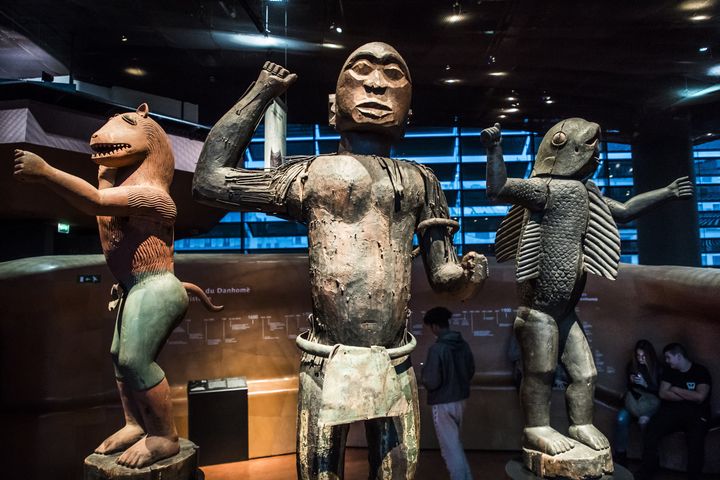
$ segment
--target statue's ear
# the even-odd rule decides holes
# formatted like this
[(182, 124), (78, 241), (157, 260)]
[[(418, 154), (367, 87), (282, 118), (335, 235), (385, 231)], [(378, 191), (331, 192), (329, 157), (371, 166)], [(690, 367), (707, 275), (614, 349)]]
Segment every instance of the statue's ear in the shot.
[(329, 126), (334, 127), (336, 126), (336, 103), (335, 94), (328, 94), (328, 108), (329, 118), (328, 122)]
[(148, 103), (143, 103), (137, 108), (136, 113), (139, 115), (144, 118), (148, 118), (147, 117), (149, 113), (149, 108), (147, 104)]

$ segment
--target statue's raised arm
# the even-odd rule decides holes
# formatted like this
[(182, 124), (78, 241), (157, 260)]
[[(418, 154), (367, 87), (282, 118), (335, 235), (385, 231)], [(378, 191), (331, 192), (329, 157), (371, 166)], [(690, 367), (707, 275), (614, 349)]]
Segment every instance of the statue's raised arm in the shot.
[(486, 189), (488, 197), (493, 201), (520, 205), (531, 210), (540, 210), (544, 207), (547, 196), (547, 186), (544, 180), (536, 178), (525, 179), (513, 178), (507, 178), (507, 174), (501, 146), (501, 127), (497, 122), (494, 126), (482, 131), (482, 139), (487, 149), (487, 160)]
[(203, 146), (193, 180), (193, 194), (195, 199), (203, 203), (223, 208), (259, 211), (297, 218), (299, 212), (293, 207), (300, 202), (300, 187), (294, 182), (303, 169), (303, 165), (295, 163), (268, 170), (247, 170), (238, 166), (256, 128), (272, 101), (284, 92), (297, 79), (297, 75), (276, 64), (266, 61), (257, 79), (235, 105), (213, 126)]

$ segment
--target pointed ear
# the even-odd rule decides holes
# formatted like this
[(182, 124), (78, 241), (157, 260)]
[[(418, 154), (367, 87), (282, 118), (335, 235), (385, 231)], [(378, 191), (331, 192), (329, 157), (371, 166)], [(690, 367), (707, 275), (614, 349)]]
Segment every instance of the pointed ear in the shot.
[(148, 118), (147, 117), (149, 113), (149, 108), (147, 104), (148, 103), (143, 103), (137, 108), (136, 113), (139, 115), (144, 118)]
[(328, 94), (328, 110), (329, 118), (328, 122), (329, 126), (334, 127), (336, 126), (336, 110), (335, 105), (336, 101), (335, 98), (335, 94)]

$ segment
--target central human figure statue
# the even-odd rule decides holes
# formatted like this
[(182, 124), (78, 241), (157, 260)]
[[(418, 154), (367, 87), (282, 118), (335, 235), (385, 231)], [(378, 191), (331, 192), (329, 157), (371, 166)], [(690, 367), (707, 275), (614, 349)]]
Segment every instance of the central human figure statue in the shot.
[(279, 65), (266, 63), (257, 80), (230, 111), (212, 129), (206, 141), (194, 176), (193, 193), (199, 201), (226, 208), (263, 211), (307, 224), (313, 313), (310, 332), (297, 338), (303, 352), (300, 370), (297, 455), (298, 478), (327, 479), (343, 478), (345, 442), (350, 422), (364, 419), (368, 444), (371, 478), (413, 479), (419, 447), (419, 424), (416, 379), (408, 356), (415, 342), (407, 330), (413, 236), (417, 231), (422, 255), (431, 287), (465, 299), (477, 293), (488, 274), (485, 257), (471, 251), (459, 261), (451, 242), (458, 223), (451, 220), (439, 182), (428, 168), (416, 163), (389, 158), (391, 145), (402, 137), (409, 113), (412, 86), (408, 67), (395, 49), (383, 43), (368, 43), (350, 54), (338, 78), (332, 122), (341, 135), (339, 153), (292, 159), (278, 168), (262, 171), (243, 170), (237, 166), (266, 107), (297, 78)]

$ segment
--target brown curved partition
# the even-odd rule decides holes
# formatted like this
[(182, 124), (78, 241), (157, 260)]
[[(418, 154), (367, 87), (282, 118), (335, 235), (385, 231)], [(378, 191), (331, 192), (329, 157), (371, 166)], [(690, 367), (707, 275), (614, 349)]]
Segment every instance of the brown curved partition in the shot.
[[(109, 354), (115, 315), (106, 309), (113, 280), (101, 255), (28, 258), (0, 264), (0, 290), (4, 302), (0, 319), (0, 410), (6, 437), (16, 439), (6, 451), (14, 471), (22, 466), (25, 478), (80, 478), (83, 459), (106, 435), (120, 426), (121, 416)], [(249, 386), (249, 451), (251, 458), (295, 451), (295, 417), (299, 355), (293, 338), (306, 327), (311, 308), (307, 256), (284, 254), (246, 255), (226, 254), (176, 255), (176, 276), (203, 287), (215, 303), (226, 305), (222, 312), (208, 312), (193, 298), (186, 319), (173, 331), (159, 359), (173, 388), (176, 420), (182, 435), (187, 435), (186, 384), (188, 380), (246, 376)], [(591, 277), (578, 310), (595, 357), (599, 377), (596, 414), (598, 426), (611, 436), (615, 412), (625, 385), (624, 368), (637, 338), (648, 338), (658, 349), (676, 340), (687, 346), (693, 359), (707, 366), (716, 380), (720, 380), (720, 360), (716, 354), (720, 339), (720, 326), (716, 320), (720, 305), (720, 270), (680, 267), (652, 267), (623, 265), (617, 282)], [(418, 347), (411, 357), (417, 370), (434, 338), (422, 328), (422, 315), (431, 307), (443, 304), (455, 312), (452, 328), (461, 331), (473, 350), (477, 370), (466, 412), (463, 442), (467, 449), (518, 450), (522, 424), (510, 359), (512, 324), (517, 306), (513, 265), (491, 263), (491, 276), (478, 298), (461, 304), (432, 293), (419, 261), (414, 262), (410, 328), (418, 339)], [(422, 447), (436, 448), (431, 418), (422, 392)], [(553, 421), (560, 429), (566, 427), (562, 391), (555, 391)], [(349, 444), (364, 445), (363, 427), (352, 427)], [(720, 451), (718, 433), (708, 436), (708, 452)], [(708, 455), (709, 470), (720, 470), (718, 454)], [(714, 415), (720, 417), (720, 396), (715, 394), (712, 402)], [(664, 463), (675, 467), (682, 460), (668, 457)]]

